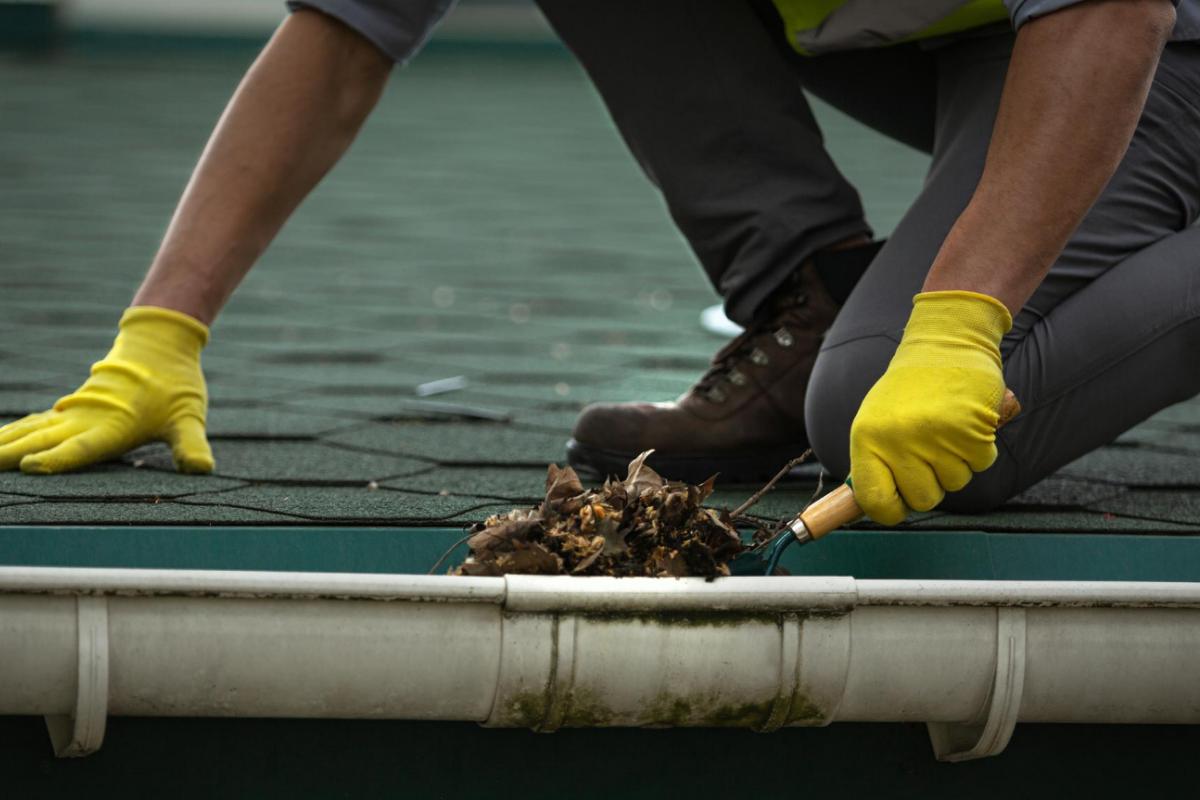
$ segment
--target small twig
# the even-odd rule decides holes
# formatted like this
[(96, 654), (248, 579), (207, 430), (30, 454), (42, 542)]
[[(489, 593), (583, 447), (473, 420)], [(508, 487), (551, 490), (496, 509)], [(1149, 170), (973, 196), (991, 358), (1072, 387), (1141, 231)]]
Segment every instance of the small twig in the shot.
[(808, 449), (798, 457), (792, 459), (765, 485), (729, 515), (735, 519), (757, 503), (784, 477), (795, 467), (805, 462), (812, 455), (812, 450)]
[(460, 546), (472, 538), (476, 533), (469, 533), (458, 540), (447, 549), (429, 570), (427, 574), (433, 575), (446, 558)]
[(818, 478), (817, 485), (809, 500), (805, 505), (805, 509), (812, 505), (823, 493), (823, 484), (824, 470), (818, 473)]
[[(760, 540), (756, 535), (754, 549), (765, 547), (773, 537), (783, 531), (785, 526), (789, 524), (795, 517), (791, 515), (780, 519), (770, 520), (774, 529), (763, 528), (759, 522), (767, 522), (767, 518), (752, 515), (733, 519), (736, 524), (743, 521), (752, 522), (758, 526), (759, 531), (764, 537)], [(824, 484), (824, 471), (818, 473), (817, 484), (810, 498), (798, 513), (802, 514), (810, 506), (823, 494)]]

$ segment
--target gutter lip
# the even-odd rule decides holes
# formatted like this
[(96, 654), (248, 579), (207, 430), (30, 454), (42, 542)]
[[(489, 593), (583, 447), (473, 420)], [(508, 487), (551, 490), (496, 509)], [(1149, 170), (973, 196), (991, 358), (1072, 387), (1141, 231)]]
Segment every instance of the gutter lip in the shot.
[(857, 604), (855, 579), (842, 576), (797, 576), (793, 577), (737, 576), (707, 580), (703, 578), (632, 578), (511, 575), (504, 577), (508, 588), (505, 609), (513, 612), (550, 613), (610, 614), (713, 612), (745, 613), (847, 611)]
[(1200, 582), (1104, 581), (987, 581), (957, 580), (865, 580), (856, 581), (860, 606), (988, 606), (1034, 608), (1038, 607), (1117, 608), (1153, 607), (1158, 608), (1200, 608)]
[(256, 599), (312, 599), (478, 603), (502, 605), (506, 588), (502, 579), (398, 574), (286, 572), (217, 570), (186, 570), (119, 568), (31, 567), (2, 566), (0, 570), (0, 594), (140, 596), (237, 597)]
[(393, 574), (0, 566), (0, 594), (88, 596), (199, 596), (262, 599), (309, 599), (491, 604), (512, 612), (604, 614), (650, 612), (838, 612), (868, 606), (1063, 608), (1200, 608), (1200, 582), (929, 580), (858, 579), (843, 576), (729, 577), (708, 581), (702, 578), (628, 578), (510, 575), (502, 577), (463, 577)]

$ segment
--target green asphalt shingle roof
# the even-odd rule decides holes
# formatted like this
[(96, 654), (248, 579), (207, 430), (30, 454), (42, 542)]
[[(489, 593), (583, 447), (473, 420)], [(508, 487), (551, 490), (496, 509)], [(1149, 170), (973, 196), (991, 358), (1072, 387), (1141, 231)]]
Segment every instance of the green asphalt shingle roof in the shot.
[[(204, 359), (211, 395), (210, 427), (218, 465), (214, 477), (175, 476), (163, 445), (144, 447), (115, 464), (55, 478), (0, 473), (0, 524), (265, 524), (460, 525), (539, 496), (546, 462), (560, 458), (572, 421), (588, 400), (668, 400), (690, 384), (721, 342), (698, 329), (699, 311), (716, 300), (653, 191), (624, 150), (581, 72), (566, 58), (430, 54), (398, 75), (346, 161), (303, 207), (219, 319)], [(74, 57), (0, 64), (0, 358), (0, 420), (40, 410), (77, 384), (109, 344), (118, 318), (148, 263), (194, 160), (249, 57), (218, 52), (207, 56)], [(910, 522), (914, 528), (1010, 531), (1200, 532), (1200, 402), (1169, 409), (992, 514), (974, 518), (933, 513)], [(860, 189), (878, 231), (889, 231), (920, 184), (925, 158), (820, 108), (830, 147)], [(789, 514), (807, 499), (813, 484), (802, 480), (772, 493), (757, 509), (770, 518)], [(423, 382), (463, 376), (467, 387), (425, 399), (414, 392)], [(746, 487), (720, 487), (714, 502), (735, 506), (750, 492)]]

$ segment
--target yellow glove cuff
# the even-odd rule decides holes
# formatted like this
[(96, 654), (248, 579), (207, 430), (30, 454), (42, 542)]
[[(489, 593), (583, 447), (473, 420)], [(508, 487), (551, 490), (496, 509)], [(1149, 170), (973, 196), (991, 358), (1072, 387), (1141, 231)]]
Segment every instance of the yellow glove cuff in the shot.
[(152, 306), (136, 306), (126, 309), (121, 318), (119, 327), (122, 338), (133, 338), (152, 345), (156, 348), (182, 354), (197, 355), (206, 346), (210, 335), (209, 328), (198, 320), (184, 313), (169, 309)]
[[(1007, 307), (991, 296), (968, 291), (950, 290), (919, 293), (914, 297), (912, 314), (905, 328), (901, 345), (892, 361), (893, 367), (916, 366), (968, 366), (958, 360), (965, 356), (969, 362), (971, 354), (986, 354), (997, 367), (1000, 363), (999, 345), (1003, 337), (1012, 327), (1012, 319)], [(917, 363), (906, 363), (913, 358)]]

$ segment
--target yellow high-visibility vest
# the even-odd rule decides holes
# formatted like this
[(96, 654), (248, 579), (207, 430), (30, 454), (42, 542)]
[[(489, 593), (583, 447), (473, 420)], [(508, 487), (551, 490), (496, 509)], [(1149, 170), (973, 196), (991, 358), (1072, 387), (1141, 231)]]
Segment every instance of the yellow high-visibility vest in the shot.
[(798, 52), (808, 55), (847, 49), (881, 46), (959, 32), (1009, 19), (1009, 15), (1002, 0), (773, 0), (783, 20), (788, 40)]

